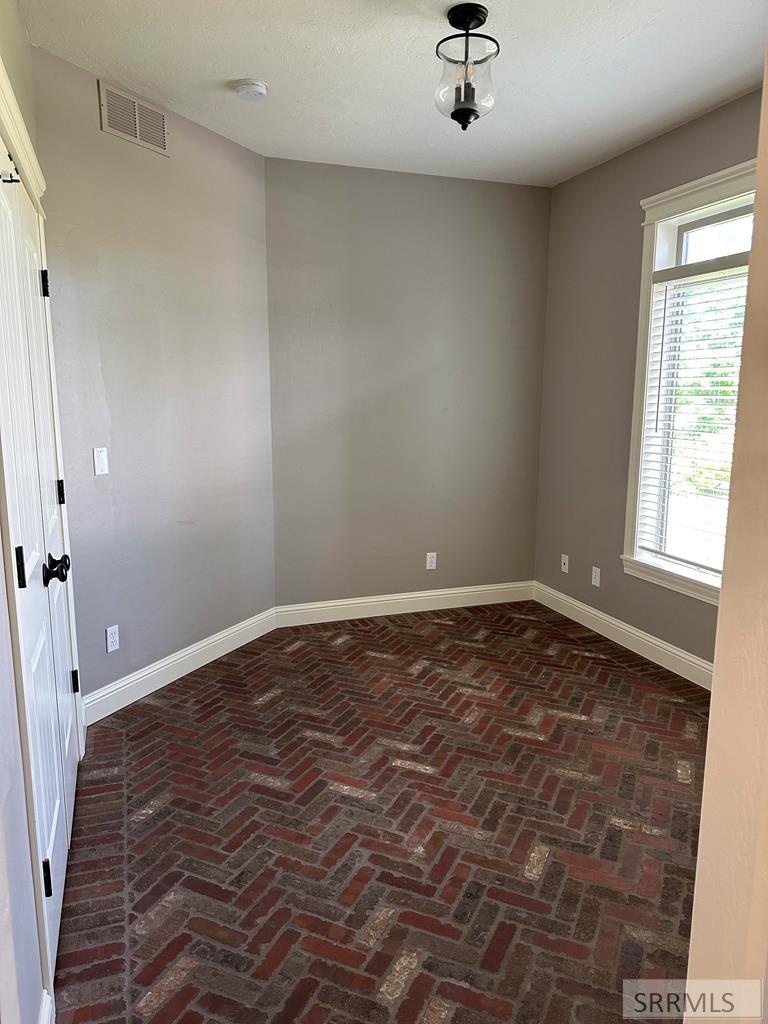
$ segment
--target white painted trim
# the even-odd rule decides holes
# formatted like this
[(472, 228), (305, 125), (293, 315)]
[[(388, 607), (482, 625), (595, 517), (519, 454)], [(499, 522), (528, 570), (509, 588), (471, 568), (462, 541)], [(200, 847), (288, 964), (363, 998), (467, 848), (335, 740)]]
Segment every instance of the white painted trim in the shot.
[(644, 431), (644, 412), (653, 285), (653, 271), (656, 246), (656, 224), (649, 224), (644, 227), (636, 362), (632, 414), (630, 454), (628, 473), (624, 547), (624, 556), (635, 557), (636, 547), (639, 494), (639, 480)]
[(54, 1001), (50, 993), (44, 988), (42, 994), (38, 1018), (38, 1024), (54, 1024), (55, 1020), (55, 1008)]
[(269, 632), (276, 627), (363, 618), (414, 611), (499, 603), (533, 599), (534, 582), (527, 582), (458, 588), (309, 603), (271, 608), (252, 618), (118, 680), (84, 697), (86, 723), (90, 725), (204, 665)]
[(720, 587), (691, 577), (682, 575), (664, 567), (645, 562), (627, 555), (622, 555), (624, 573), (656, 584), (671, 590), (716, 606), (719, 605)]
[(533, 599), (534, 581), (521, 582), (384, 595), (295, 605), (279, 606), (275, 609), (278, 627), (398, 614), (418, 611), (511, 602)]
[(84, 703), (87, 724), (91, 725), (172, 682), (276, 628), (299, 625), (400, 614), (409, 612), (535, 600), (586, 626), (655, 663), (707, 688), (711, 687), (712, 664), (532, 580), (512, 583), (416, 592), (281, 606), (269, 609), (250, 619), (182, 650), (85, 696)]
[(0, 58), (0, 136), (15, 164), (25, 186), (36, 208), (41, 212), (40, 200), (46, 188), (45, 180), (13, 89), (12, 84), (2, 60)]
[(702, 208), (738, 196), (755, 191), (757, 159), (753, 159), (676, 187), (642, 200), (641, 205), (646, 214), (644, 222), (647, 225), (683, 214), (694, 208)]
[(637, 558), (637, 529), (639, 498), (639, 480), (644, 437), (644, 415), (652, 300), (657, 247), (664, 229), (658, 222), (683, 215), (693, 210), (755, 191), (757, 160), (751, 160), (640, 201), (646, 215), (644, 225), (641, 280), (629, 466), (628, 471), (624, 545), (622, 560), (625, 573), (712, 604), (719, 604), (719, 588), (665, 569), (660, 566), (650, 566)]
[(673, 645), (549, 587), (536, 582), (534, 590), (534, 600), (585, 626), (654, 663), (659, 665), (707, 689), (712, 689), (712, 663), (689, 653)]
[(269, 632), (275, 628), (275, 610), (272, 608), (235, 626), (231, 627), (116, 681), (84, 697), (86, 724), (90, 725), (166, 685)]

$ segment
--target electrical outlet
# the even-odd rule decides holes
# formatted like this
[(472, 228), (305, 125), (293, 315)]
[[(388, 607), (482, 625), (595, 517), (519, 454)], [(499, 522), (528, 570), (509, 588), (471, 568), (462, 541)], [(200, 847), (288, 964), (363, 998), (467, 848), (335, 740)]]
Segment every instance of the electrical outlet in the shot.
[(435, 570), (437, 567), (437, 552), (427, 552), (426, 557), (426, 570)]
[(93, 448), (93, 455), (94, 475), (106, 475), (109, 473), (108, 454), (108, 450), (105, 446), (100, 448)]
[(593, 566), (592, 568), (591, 581), (592, 585), (596, 587), (600, 587), (601, 583), (601, 571), (599, 567)]
[(561, 556), (561, 562), (560, 564), (561, 572), (565, 573), (569, 573), (569, 556), (563, 553)]
[(105, 629), (106, 645), (106, 649), (107, 653), (112, 653), (119, 649), (119, 625), (113, 625)]

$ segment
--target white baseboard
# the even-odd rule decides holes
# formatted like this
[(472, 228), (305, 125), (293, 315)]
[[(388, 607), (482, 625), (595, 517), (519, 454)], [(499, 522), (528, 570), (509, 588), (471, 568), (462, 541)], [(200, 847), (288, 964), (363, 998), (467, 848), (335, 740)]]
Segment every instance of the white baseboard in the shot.
[(654, 663), (668, 669), (686, 679), (710, 690), (712, 685), (712, 663), (700, 658), (592, 607), (540, 583), (534, 585), (534, 600), (585, 626)]
[(92, 724), (170, 683), (278, 627), (336, 621), (352, 618), (363, 618), (414, 611), (529, 600), (533, 598), (534, 582), (526, 582), (467, 587), (281, 606), (269, 609), (254, 617), (120, 679), (84, 697), (86, 725)]
[(275, 608), (278, 627), (398, 614), (410, 612), (520, 601), (533, 599), (535, 584), (531, 581), (512, 583), (383, 595), (359, 598), (279, 606)]
[(271, 608), (235, 626), (229, 628), (103, 687), (92, 693), (85, 695), (83, 700), (87, 726), (92, 724), (168, 684), (267, 633), (276, 627), (275, 609)]
[(586, 626), (632, 651), (706, 688), (711, 688), (712, 664), (701, 659), (533, 580), (513, 583), (394, 594), (275, 607), (114, 682), (84, 697), (86, 723), (90, 725), (170, 683), (276, 628), (419, 611), (513, 602), (533, 599)]
[(42, 994), (38, 1018), (38, 1024), (54, 1024), (55, 1018), (55, 1010), (53, 998), (47, 990), (43, 989)]

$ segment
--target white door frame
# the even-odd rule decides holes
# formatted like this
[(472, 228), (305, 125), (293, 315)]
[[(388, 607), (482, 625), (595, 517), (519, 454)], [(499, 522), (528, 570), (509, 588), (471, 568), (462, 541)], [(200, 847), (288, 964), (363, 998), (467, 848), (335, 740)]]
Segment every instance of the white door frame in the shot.
[[(31, 200), (39, 218), (41, 250), (45, 259), (44, 216), (41, 201), (46, 185), (42, 171), (4, 64), (0, 58), (0, 142), (11, 156), (21, 181), (17, 186), (4, 185), (0, 186), (24, 188)], [(56, 383), (53, 356), (52, 335), (49, 303), (45, 303), (45, 312), (52, 395), (54, 399), (54, 424), (56, 436), (56, 459), (60, 477), (64, 478)], [(48, 969), (42, 945), (39, 952), (43, 985), (41, 1008), (41, 1024), (47, 1019), (53, 1022), (53, 980)], [(77, 737), (80, 759), (84, 755), (86, 726), (82, 694), (76, 695)], [(72, 585), (68, 590), (71, 648), (73, 655), (73, 664), (77, 667), (77, 648)], [(33, 803), (29, 789), (29, 759), (26, 752), (26, 740), (22, 735), (22, 757), (27, 795), (28, 819), (32, 812)], [(33, 820), (28, 820), (30, 854), (33, 861), (33, 878), (39, 881)], [(19, 634), (12, 610), (12, 600), (9, 594), (8, 618), (14, 649), (18, 651)], [(34, 895), (39, 919), (41, 912), (41, 893), (36, 882)], [(62, 509), (64, 530), (68, 549), (68, 529), (66, 504)], [(3, 556), (8, 561), (12, 556), (10, 550), (4, 545)], [(33, 955), (31, 950), (16, 951), (16, 955)]]
[[(26, 190), (40, 218), (40, 232), (41, 248), (44, 263), (46, 259), (44, 225), (45, 216), (41, 201), (46, 188), (46, 182), (4, 64), (0, 58), (0, 141), (7, 146)], [(64, 478), (57, 390), (50, 309), (50, 304), (46, 303), (46, 320), (51, 378), (51, 387), (54, 400), (54, 415), (59, 475)], [(78, 733), (81, 758), (84, 754), (86, 725), (82, 698), (80, 693), (77, 699)], [(77, 649), (73, 594), (73, 587), (69, 586), (67, 591), (70, 605), (71, 641), (73, 652)], [(67, 505), (62, 507), (66, 537), (69, 538)]]

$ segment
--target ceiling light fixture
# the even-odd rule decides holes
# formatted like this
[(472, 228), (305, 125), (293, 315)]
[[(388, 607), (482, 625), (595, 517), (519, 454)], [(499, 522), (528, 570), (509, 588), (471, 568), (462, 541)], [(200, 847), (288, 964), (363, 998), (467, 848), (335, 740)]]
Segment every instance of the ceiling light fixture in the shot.
[(437, 108), (440, 112), (459, 124), (463, 132), (476, 120), (491, 111), (495, 102), (495, 92), (491, 76), (490, 65), (500, 52), (499, 42), (494, 38), (474, 31), (486, 24), (488, 9), (479, 3), (462, 3), (450, 8), (447, 14), (448, 23), (459, 32), (446, 37), (437, 44), (436, 53), (443, 64), (443, 74), (435, 96)]
[(245, 78), (229, 82), (230, 86), (235, 92), (238, 98), (248, 101), (258, 101), (266, 98), (269, 90), (268, 84), (264, 81), (251, 78)]

